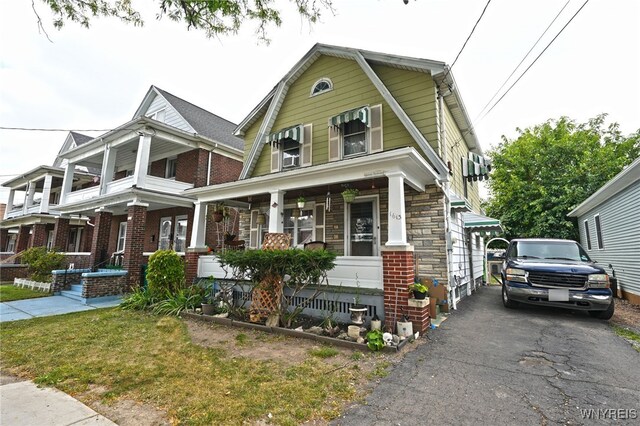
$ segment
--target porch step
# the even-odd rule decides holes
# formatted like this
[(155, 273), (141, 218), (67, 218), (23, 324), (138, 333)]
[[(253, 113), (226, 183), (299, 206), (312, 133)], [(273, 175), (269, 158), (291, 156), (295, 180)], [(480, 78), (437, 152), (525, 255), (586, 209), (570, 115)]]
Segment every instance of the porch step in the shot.
[(64, 290), (60, 292), (60, 295), (71, 299), (79, 301), (84, 303), (86, 301), (85, 300), (82, 296), (82, 291)]
[(82, 288), (83, 288), (82, 284), (73, 284), (69, 287), (71, 287), (71, 291), (74, 292), (82, 293)]

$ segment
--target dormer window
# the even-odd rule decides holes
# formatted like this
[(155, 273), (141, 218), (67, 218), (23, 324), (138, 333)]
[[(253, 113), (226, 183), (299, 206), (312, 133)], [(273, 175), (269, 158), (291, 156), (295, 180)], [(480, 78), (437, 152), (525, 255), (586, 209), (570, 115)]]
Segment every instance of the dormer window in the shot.
[(157, 121), (163, 122), (165, 121), (165, 117), (166, 109), (163, 108), (147, 115), (147, 117)]
[(311, 91), (310, 96), (315, 96), (332, 90), (333, 89), (333, 85), (331, 80), (327, 78), (323, 78), (314, 83), (314, 84)]

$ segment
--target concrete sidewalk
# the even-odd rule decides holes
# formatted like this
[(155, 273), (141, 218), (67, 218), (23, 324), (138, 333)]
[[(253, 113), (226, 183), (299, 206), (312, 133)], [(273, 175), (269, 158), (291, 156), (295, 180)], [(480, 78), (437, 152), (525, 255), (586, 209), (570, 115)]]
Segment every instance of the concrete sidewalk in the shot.
[(122, 299), (118, 298), (106, 298), (100, 301), (93, 301), (88, 304), (62, 296), (51, 296), (41, 298), (29, 299), (0, 303), (0, 322), (4, 322), (27, 319), (46, 316), (58, 315), (95, 309), (100, 308), (113, 307), (119, 305)]
[(51, 426), (82, 425), (91, 425), (104, 426), (116, 424), (65, 393), (52, 388), (40, 388), (31, 381), (21, 381), (9, 383), (4, 383), (13, 381), (4, 376), (0, 388), (0, 423), (4, 426), (19, 426), (46, 425)]

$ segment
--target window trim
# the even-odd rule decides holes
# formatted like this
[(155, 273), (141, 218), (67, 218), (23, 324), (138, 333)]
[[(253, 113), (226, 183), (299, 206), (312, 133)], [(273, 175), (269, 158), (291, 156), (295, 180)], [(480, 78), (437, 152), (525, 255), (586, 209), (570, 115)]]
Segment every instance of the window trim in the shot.
[[(126, 239), (127, 223), (128, 223), (126, 220), (119, 223), (118, 238), (116, 247), (116, 251), (119, 252), (124, 250), (126, 246)], [(122, 241), (122, 246), (121, 244)]]
[(591, 239), (589, 226), (588, 219), (585, 219), (583, 223), (584, 225), (585, 237), (586, 235), (587, 250), (590, 251), (592, 250), (592, 244)]
[(600, 218), (600, 214), (595, 214), (597, 215), (594, 215), (595, 228), (596, 232), (596, 238), (597, 242), (598, 250), (602, 250), (604, 249), (604, 245), (602, 232), (602, 228)]
[[(327, 77), (323, 77), (318, 80), (312, 85), (309, 96), (312, 97), (317, 96), (321, 94), (326, 93), (333, 90), (334, 86), (332, 81), (331, 79)], [(321, 90), (315, 92), (316, 87), (322, 83), (327, 83), (329, 87), (329, 88)]]

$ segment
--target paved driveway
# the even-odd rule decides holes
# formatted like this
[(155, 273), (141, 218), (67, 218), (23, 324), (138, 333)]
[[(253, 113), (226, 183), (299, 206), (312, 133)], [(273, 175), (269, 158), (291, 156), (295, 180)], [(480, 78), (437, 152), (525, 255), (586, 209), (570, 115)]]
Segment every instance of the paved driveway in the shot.
[(0, 322), (12, 321), (44, 316), (57, 315), (100, 308), (116, 306), (120, 303), (120, 299), (106, 299), (103, 301), (87, 304), (62, 296), (51, 296), (41, 298), (29, 299), (0, 303)]
[(430, 341), (409, 354), (374, 390), (364, 405), (354, 406), (332, 424), (342, 425), (519, 425), (576, 424), (640, 424), (640, 355), (626, 342), (613, 333), (607, 322), (593, 319), (583, 313), (574, 313), (552, 308), (521, 308), (511, 311), (502, 307), (499, 287), (483, 287), (462, 305), (440, 328), (429, 333)]

